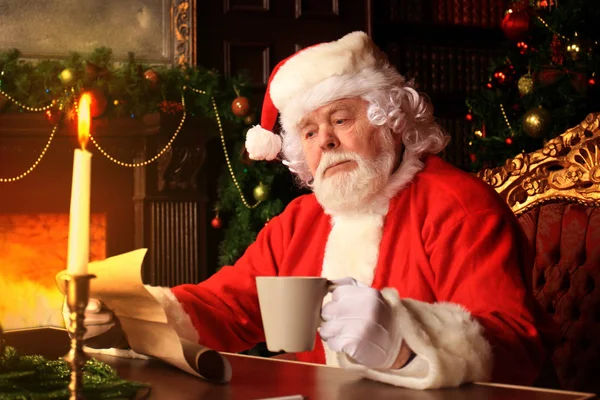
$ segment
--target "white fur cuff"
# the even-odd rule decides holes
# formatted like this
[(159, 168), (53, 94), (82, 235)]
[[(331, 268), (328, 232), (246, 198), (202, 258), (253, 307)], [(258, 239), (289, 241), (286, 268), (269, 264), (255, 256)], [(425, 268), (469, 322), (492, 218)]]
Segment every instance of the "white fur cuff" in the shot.
[(395, 289), (389, 288), (382, 290), (383, 296), (391, 303), (394, 309), (398, 325), (408, 346), (417, 356), (406, 366), (397, 370), (369, 369), (355, 363), (342, 353), (338, 353), (339, 362), (342, 367), (361, 371), (367, 378), (394, 385), (415, 389), (429, 389), (445, 387), (455, 387), (466, 382), (489, 380), (493, 365), (491, 346), (483, 336), (481, 327), (462, 306), (454, 303), (427, 303), (410, 299), (400, 299)]
[(156, 286), (144, 285), (146, 289), (160, 304), (163, 308), (167, 317), (167, 321), (175, 330), (178, 336), (194, 343), (199, 343), (199, 337), (198, 333), (194, 327), (189, 316), (185, 311), (183, 307), (169, 288)]
[(246, 135), (245, 145), (250, 158), (254, 160), (274, 160), (281, 151), (281, 145), (282, 141), (280, 136), (257, 125), (249, 129)]

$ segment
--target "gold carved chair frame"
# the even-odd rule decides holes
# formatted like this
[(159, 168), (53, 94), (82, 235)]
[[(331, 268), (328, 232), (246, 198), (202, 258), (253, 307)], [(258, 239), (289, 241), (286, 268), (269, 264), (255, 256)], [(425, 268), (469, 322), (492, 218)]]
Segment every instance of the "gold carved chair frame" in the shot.
[(548, 141), (542, 149), (529, 153), (523, 153), (507, 160), (504, 166), (481, 170), (476, 175), (493, 187), (507, 203), (517, 216), (541, 204), (552, 202), (570, 202), (593, 206), (600, 206), (600, 113), (588, 114), (584, 121), (555, 138)]

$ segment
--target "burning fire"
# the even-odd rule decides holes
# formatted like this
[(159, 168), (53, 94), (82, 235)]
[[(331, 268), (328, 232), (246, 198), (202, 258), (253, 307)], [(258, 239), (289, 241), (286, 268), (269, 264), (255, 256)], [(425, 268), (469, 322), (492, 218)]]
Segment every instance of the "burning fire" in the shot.
[[(6, 215), (0, 214), (0, 322), (5, 329), (15, 329), (42, 326), (63, 326), (62, 311), (63, 297), (55, 284), (55, 273), (65, 269), (69, 218), (68, 214), (14, 214)], [(90, 231), (90, 261), (106, 258), (105, 244), (106, 218), (105, 214), (93, 214), (91, 220)]]

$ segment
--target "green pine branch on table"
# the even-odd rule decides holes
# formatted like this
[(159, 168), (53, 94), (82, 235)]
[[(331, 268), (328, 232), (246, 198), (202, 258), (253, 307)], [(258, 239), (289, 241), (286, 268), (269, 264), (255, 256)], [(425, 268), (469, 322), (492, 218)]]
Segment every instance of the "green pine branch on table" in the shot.
[(574, 0), (567, 4), (550, 0), (532, 2), (521, 0), (512, 3), (505, 17), (502, 29), (507, 37), (506, 47), (499, 58), (495, 59), (490, 66), (487, 87), (467, 100), (472, 131), (468, 139), (472, 172), (485, 167), (494, 167), (522, 152), (530, 152), (542, 147), (544, 142), (580, 123), (588, 113), (600, 111), (600, 97), (596, 72), (600, 63), (599, 35), (596, 24), (600, 16), (600, 10), (594, 2)]
[[(70, 369), (65, 360), (48, 360), (41, 356), (37, 355), (20, 356), (12, 346), (4, 346), (4, 351), (0, 356), (0, 400), (17, 400), (34, 399), (38, 400), (53, 399), (69, 399), (69, 393)], [(148, 385), (121, 379), (113, 368), (102, 362), (92, 358), (83, 367), (83, 394), (86, 399), (114, 399), (137, 398), (141, 391), (146, 392), (152, 390)]]

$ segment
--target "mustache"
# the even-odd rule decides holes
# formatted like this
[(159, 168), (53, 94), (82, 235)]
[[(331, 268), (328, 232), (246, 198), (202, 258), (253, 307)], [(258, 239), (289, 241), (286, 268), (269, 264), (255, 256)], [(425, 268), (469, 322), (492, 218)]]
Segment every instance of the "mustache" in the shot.
[(362, 158), (354, 153), (344, 151), (342, 152), (326, 153), (322, 156), (316, 171), (316, 176), (322, 176), (327, 169), (336, 164), (347, 161), (353, 161), (360, 162)]

